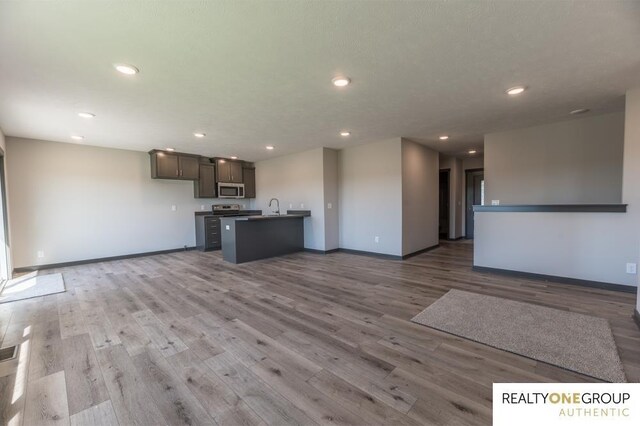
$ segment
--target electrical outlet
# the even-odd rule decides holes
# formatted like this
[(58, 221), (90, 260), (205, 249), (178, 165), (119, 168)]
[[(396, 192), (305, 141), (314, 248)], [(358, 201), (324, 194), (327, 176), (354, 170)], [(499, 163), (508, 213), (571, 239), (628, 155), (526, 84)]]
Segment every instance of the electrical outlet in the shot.
[(289, 209), (293, 209), (293, 205), (291, 202), (289, 205)]
[(37, 252), (37, 257), (40, 258), (44, 258), (44, 251), (40, 250), (38, 251)]
[(332, 203), (328, 203), (327, 206), (328, 209), (332, 209)]
[(377, 245), (379, 242), (379, 236), (375, 236), (374, 239), (374, 241)]
[(203, 205), (201, 205), (200, 208), (201, 210), (205, 210), (205, 206)]
[(304, 209), (304, 203), (301, 203), (300, 206), (301, 209)]
[(626, 273), (629, 274), (636, 274), (637, 272), (637, 264), (635, 263), (627, 263), (626, 266)]
[(176, 205), (172, 205), (171, 207), (171, 211), (177, 211), (177, 207)]
[(225, 225), (225, 230), (230, 230), (230, 225)]
[(491, 205), (495, 206), (500, 205), (500, 200), (491, 200)]

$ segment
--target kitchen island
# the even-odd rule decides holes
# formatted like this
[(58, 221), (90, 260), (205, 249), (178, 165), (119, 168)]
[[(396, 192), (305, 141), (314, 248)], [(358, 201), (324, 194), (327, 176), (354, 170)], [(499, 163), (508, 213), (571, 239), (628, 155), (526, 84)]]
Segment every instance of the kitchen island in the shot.
[(224, 260), (233, 263), (241, 263), (298, 252), (304, 250), (304, 218), (310, 216), (309, 211), (292, 214), (256, 216), (240, 217), (221, 217), (222, 254)]

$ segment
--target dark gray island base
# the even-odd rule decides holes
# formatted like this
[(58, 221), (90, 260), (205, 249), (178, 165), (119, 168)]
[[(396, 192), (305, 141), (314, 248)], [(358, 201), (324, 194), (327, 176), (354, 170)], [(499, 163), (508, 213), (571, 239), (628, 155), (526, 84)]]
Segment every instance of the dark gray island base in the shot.
[(304, 250), (304, 218), (309, 214), (286, 214), (288, 215), (268, 216), (233, 217), (221, 217), (222, 252), (224, 260), (233, 263), (241, 263), (298, 252)]

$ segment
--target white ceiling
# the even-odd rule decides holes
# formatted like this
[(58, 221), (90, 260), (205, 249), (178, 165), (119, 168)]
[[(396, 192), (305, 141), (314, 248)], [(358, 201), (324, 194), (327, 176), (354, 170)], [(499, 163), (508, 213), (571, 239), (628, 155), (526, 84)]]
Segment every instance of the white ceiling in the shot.
[[(581, 107), (591, 108), (592, 114), (623, 109), (625, 89), (640, 85), (640, 2), (636, 1), (412, 1), (231, 1), (139, 1), (117, 2), (69, 1), (59, 2), (20, 1), (0, 3), (0, 126), (7, 135), (70, 142), (70, 134), (85, 135), (85, 144), (140, 150), (169, 147), (206, 155), (236, 155), (251, 161), (322, 146), (337, 148), (400, 136), (413, 139), (453, 154), (481, 147), (483, 133), (571, 118), (567, 112)], [(132, 63), (142, 71), (130, 78), (113, 71), (112, 63)], [(351, 87), (335, 89), (329, 81), (338, 73), (352, 77)], [(523, 83), (531, 88), (518, 98), (505, 96), (504, 89)], [(76, 116), (79, 111), (94, 112), (98, 117), (89, 121)], [(342, 129), (352, 130), (352, 136), (344, 139), (337, 134)], [(193, 138), (193, 131), (205, 131), (206, 139)], [(447, 142), (437, 141), (440, 134), (451, 135)], [(263, 149), (268, 143), (277, 146), (272, 153)]]

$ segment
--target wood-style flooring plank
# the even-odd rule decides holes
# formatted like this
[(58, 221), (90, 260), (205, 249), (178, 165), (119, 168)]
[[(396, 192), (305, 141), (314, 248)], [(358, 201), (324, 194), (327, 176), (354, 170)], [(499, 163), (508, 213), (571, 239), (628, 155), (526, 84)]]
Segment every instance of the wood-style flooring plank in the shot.
[(69, 425), (69, 416), (64, 371), (58, 372), (29, 382), (27, 389), (24, 418), (24, 424), (36, 426), (41, 425)]
[(100, 403), (75, 414), (70, 417), (70, 426), (118, 426), (119, 424), (110, 400)]
[(105, 347), (97, 352), (97, 357), (116, 417), (121, 425), (162, 425), (167, 424), (155, 403), (151, 398), (141, 378), (128, 354), (122, 345)]
[(70, 337), (63, 340), (64, 351), (64, 369), (68, 395), (69, 409), (70, 414), (73, 415), (105, 401), (109, 398), (107, 389), (94, 350), (90, 336), (87, 334), (83, 334)]

